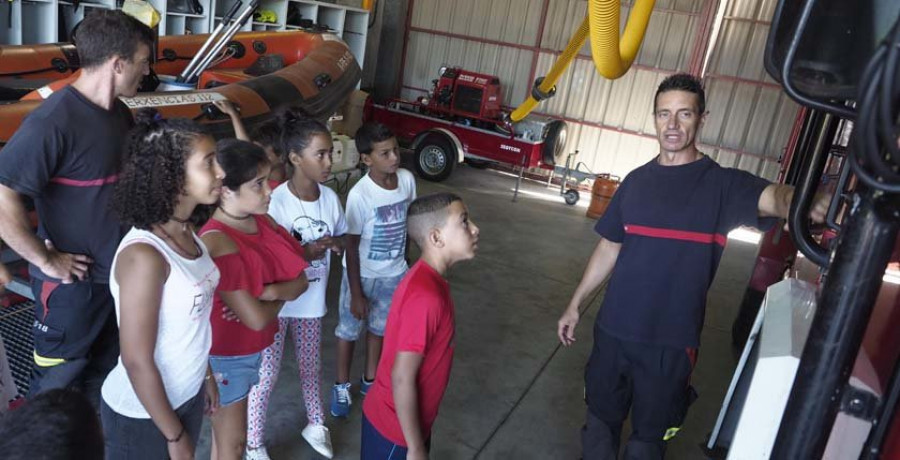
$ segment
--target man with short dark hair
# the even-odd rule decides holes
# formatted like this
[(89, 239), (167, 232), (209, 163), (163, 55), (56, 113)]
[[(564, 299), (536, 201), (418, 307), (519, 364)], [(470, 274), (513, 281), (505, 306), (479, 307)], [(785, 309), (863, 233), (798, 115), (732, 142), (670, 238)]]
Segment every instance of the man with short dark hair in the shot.
[[(109, 206), (125, 136), (133, 123), (129, 110), (117, 97), (135, 95), (143, 77), (149, 73), (153, 33), (147, 26), (120, 11), (94, 10), (81, 24), (78, 31), (77, 47), (83, 74), (71, 85), (55, 92), (27, 117), (0, 155), (0, 237), (28, 262), (35, 297), (34, 348), (34, 365), (29, 397), (52, 389), (74, 386), (82, 389), (95, 406), (99, 408), (99, 389), (108, 371), (115, 365), (118, 355), (118, 333), (112, 298), (108, 289), (109, 267), (123, 231)], [(20, 195), (33, 198), (39, 218), (38, 236), (32, 232)]]
[[(741, 170), (722, 167), (697, 149), (696, 136), (706, 116), (704, 91), (698, 78), (678, 73), (663, 80), (654, 99), (654, 115), (660, 155), (627, 175), (594, 229), (602, 237), (567, 308), (558, 322), (558, 336), (564, 346), (572, 345), (581, 302), (609, 276), (609, 283), (594, 328), (594, 344), (585, 372), (585, 397), (588, 409), (582, 435), (584, 460), (617, 459), (622, 424), (631, 411), (632, 432), (625, 449), (625, 459), (663, 459), (667, 441), (676, 435), (695, 395), (689, 381), (697, 354), (706, 305), (706, 297), (725, 246), (728, 232), (740, 226), (766, 227), (787, 216), (793, 195), (792, 186), (773, 184)], [(828, 201), (825, 197), (816, 203), (811, 218), (823, 221)]]

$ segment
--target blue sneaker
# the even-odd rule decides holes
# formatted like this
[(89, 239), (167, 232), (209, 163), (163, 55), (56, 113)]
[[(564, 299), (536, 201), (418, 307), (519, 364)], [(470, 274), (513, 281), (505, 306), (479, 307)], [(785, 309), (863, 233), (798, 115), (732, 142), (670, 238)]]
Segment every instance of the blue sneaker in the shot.
[(364, 378), (366, 377), (361, 377), (360, 384), (360, 394), (362, 395), (366, 395), (369, 390), (374, 384), (375, 380), (369, 381)]
[(332, 391), (332, 400), (330, 410), (332, 416), (337, 417), (347, 417), (349, 413), (352, 402), (350, 392), (351, 384), (349, 382), (341, 384), (334, 384)]

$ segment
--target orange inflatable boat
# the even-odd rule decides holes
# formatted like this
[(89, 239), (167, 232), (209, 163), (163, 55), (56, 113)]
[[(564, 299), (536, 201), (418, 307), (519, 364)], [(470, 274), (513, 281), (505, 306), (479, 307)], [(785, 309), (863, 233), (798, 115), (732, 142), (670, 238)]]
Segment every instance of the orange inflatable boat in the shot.
[[(217, 136), (234, 135), (228, 117), (209, 109), (213, 101), (226, 99), (239, 106), (242, 118), (247, 128), (269, 120), (278, 109), (289, 106), (300, 107), (317, 118), (329, 117), (356, 87), (361, 75), (360, 67), (346, 45), (336, 35), (299, 31), (281, 32), (245, 32), (234, 35), (218, 62), (200, 74), (196, 87), (178, 91), (140, 93), (133, 98), (121, 98), (133, 111), (148, 106), (158, 109), (164, 117), (187, 117), (208, 124)], [(79, 69), (77, 54), (72, 44), (45, 44), (26, 46), (0, 46), (0, 148), (9, 140), (24, 118), (50, 94), (75, 80)], [(153, 66), (155, 74), (175, 76), (182, 72), (207, 39), (208, 35), (160, 36)]]

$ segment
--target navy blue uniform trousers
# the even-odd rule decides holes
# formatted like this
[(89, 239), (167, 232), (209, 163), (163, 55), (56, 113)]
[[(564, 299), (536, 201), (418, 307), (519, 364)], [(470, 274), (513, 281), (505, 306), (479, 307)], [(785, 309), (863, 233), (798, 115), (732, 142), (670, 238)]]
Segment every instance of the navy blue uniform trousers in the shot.
[(585, 372), (585, 399), (588, 407), (586, 423), (582, 431), (583, 460), (614, 460), (618, 458), (622, 426), (630, 411), (632, 432), (625, 448), (624, 459), (663, 459), (667, 443), (679, 430), (689, 406), (697, 396), (690, 384), (690, 378), (696, 358), (696, 348), (679, 348), (621, 340), (611, 335), (602, 328), (598, 320), (594, 328), (594, 344)]

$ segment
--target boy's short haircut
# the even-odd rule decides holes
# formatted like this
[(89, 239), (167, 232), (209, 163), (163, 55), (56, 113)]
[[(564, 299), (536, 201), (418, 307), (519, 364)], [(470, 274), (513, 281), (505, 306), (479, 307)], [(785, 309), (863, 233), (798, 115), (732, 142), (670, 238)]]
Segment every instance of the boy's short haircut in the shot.
[(355, 142), (357, 149), (360, 154), (368, 154), (372, 152), (373, 144), (385, 141), (395, 137), (389, 128), (383, 124), (378, 122), (367, 122), (358, 129), (355, 136)]
[(0, 457), (11, 459), (44, 459), (53, 460), (76, 459), (99, 460), (104, 458), (104, 440), (100, 421), (94, 409), (85, 396), (78, 392), (66, 389), (58, 389), (43, 393), (28, 401), (21, 407), (10, 412), (4, 416), (0, 425)]
[(448, 218), (450, 205), (456, 201), (463, 201), (458, 195), (447, 192), (441, 192), (422, 196), (417, 198), (409, 205), (407, 213), (407, 226), (410, 237), (416, 242), (419, 247), (424, 249), (424, 244), (429, 232), (435, 228), (440, 228), (444, 226)]
[(81, 67), (85, 69), (96, 68), (115, 56), (131, 62), (141, 42), (145, 44), (153, 50), (153, 30), (133, 17), (118, 10), (95, 9), (79, 24), (74, 38)]

